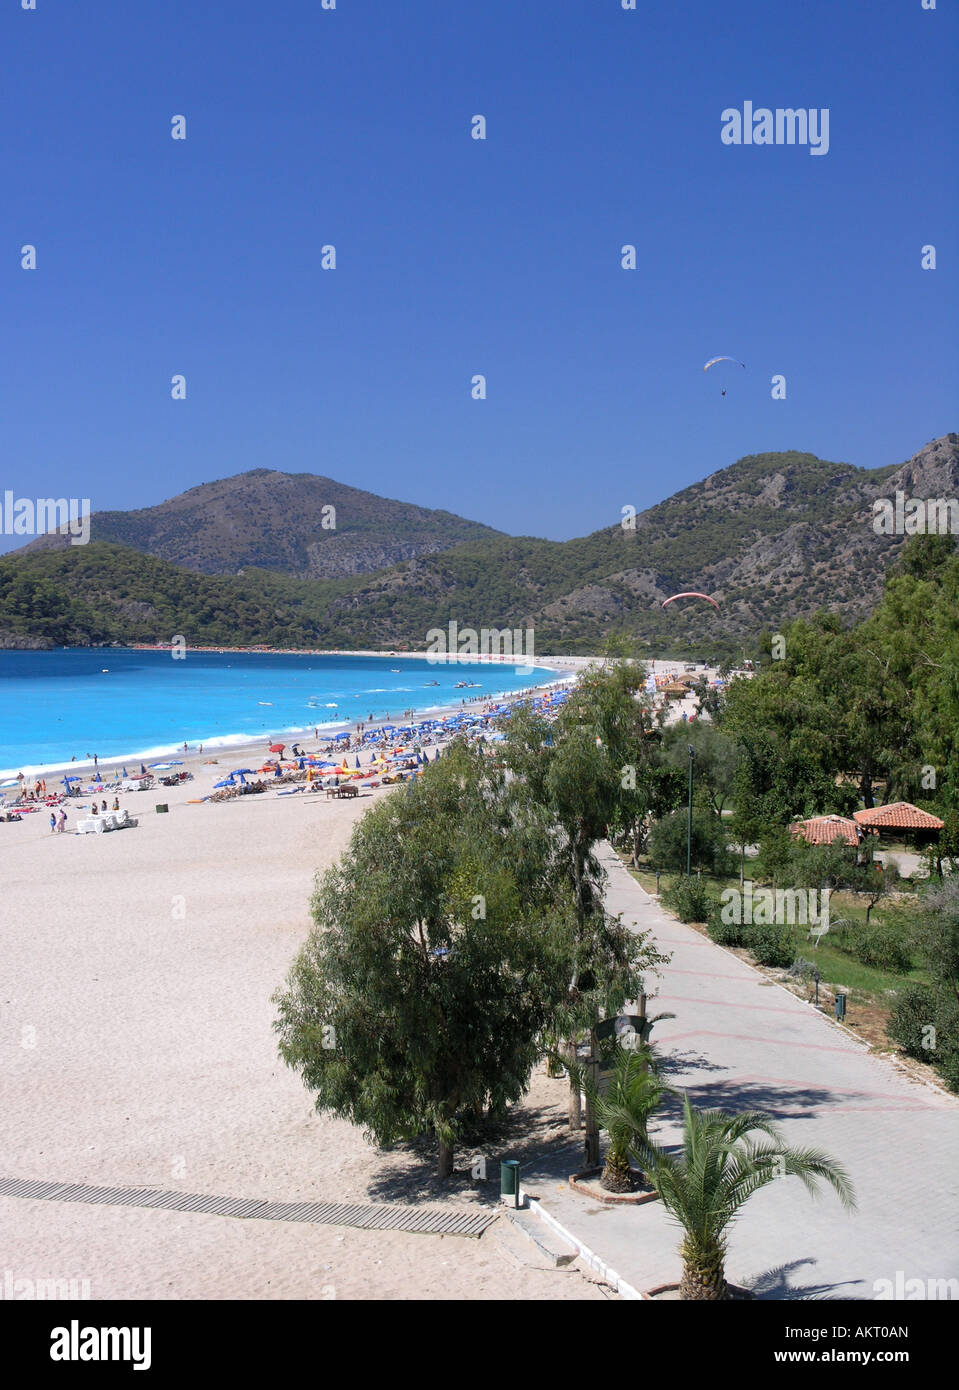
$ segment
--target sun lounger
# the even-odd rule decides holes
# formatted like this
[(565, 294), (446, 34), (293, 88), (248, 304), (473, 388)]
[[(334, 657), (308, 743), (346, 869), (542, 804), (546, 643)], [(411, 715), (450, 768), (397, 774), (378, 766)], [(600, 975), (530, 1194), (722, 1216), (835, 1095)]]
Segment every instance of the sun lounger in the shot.
[(92, 833), (99, 834), (104, 832), (107, 828), (105, 824), (105, 818), (100, 816), (83, 818), (77, 822), (75, 833), (80, 834)]

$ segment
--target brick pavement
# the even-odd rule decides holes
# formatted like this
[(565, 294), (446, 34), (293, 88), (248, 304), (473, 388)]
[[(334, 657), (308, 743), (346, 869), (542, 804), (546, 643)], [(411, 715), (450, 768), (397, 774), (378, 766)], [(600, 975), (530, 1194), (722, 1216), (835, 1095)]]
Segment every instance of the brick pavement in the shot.
[[(654, 1036), (670, 1084), (688, 1092), (696, 1105), (765, 1110), (780, 1122), (790, 1145), (821, 1148), (845, 1165), (855, 1184), (859, 1205), (856, 1213), (845, 1213), (830, 1190), (814, 1202), (796, 1179), (785, 1179), (752, 1197), (730, 1232), (727, 1276), (768, 1298), (872, 1299), (877, 1279), (959, 1279), (959, 1102), (903, 1075), (891, 1062), (876, 1056), (817, 1011), (739, 959), (668, 915), (626, 870), (609, 847), (600, 856), (609, 874), (606, 904), (636, 930), (652, 929), (661, 950), (673, 954), (648, 1009), (676, 1015), (656, 1025)], [(678, 1232), (657, 1202), (639, 1208), (607, 1207), (530, 1174), (528, 1191), (541, 1197), (546, 1210), (638, 1291), (679, 1279)], [(663, 1142), (674, 1142), (680, 1133), (674, 1105), (652, 1132)]]

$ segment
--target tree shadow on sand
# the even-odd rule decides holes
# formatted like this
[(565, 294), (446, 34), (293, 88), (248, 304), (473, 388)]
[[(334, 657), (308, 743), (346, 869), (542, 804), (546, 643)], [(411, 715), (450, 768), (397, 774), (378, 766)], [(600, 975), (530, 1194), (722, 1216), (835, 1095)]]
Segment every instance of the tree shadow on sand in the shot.
[(555, 1106), (518, 1105), (503, 1119), (488, 1120), (470, 1126), (454, 1154), (454, 1174), (450, 1180), (439, 1180), (435, 1173), (437, 1146), (428, 1135), (381, 1150), (384, 1167), (366, 1186), (370, 1200), (409, 1204), (457, 1201), (485, 1205), (499, 1203), (501, 1161), (511, 1157), (521, 1161), (521, 1182), (563, 1181), (582, 1166), (583, 1134), (568, 1134)]

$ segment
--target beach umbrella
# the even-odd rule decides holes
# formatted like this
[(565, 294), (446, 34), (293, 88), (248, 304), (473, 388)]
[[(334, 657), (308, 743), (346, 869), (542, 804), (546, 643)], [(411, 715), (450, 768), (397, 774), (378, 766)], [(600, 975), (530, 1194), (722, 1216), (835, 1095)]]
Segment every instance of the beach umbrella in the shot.
[(282, 743), (278, 743), (269, 745), (269, 751), (281, 754), (284, 752), (286, 745)]
[(254, 775), (254, 769), (238, 769), (232, 771), (234, 772), (230, 775)]
[(144, 764), (141, 761), (140, 770), (141, 775), (145, 775), (147, 770)]
[(127, 769), (124, 767), (122, 770), (121, 776), (126, 779), (129, 775)]
[(214, 788), (217, 789), (233, 785), (232, 775), (214, 784)]

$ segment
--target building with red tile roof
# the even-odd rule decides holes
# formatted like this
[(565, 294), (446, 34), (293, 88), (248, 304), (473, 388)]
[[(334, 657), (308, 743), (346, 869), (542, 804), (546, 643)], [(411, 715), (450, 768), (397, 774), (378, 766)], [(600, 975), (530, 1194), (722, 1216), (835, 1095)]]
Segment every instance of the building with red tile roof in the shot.
[(944, 823), (941, 819), (909, 803), (899, 802), (877, 807), (853, 812), (857, 824), (865, 829), (877, 831), (890, 830), (925, 831), (937, 833), (943, 829)]
[(794, 838), (801, 838), (812, 845), (831, 844), (837, 842), (852, 846), (858, 846), (863, 835), (856, 821), (834, 814), (812, 818), (790, 825), (790, 831)]

